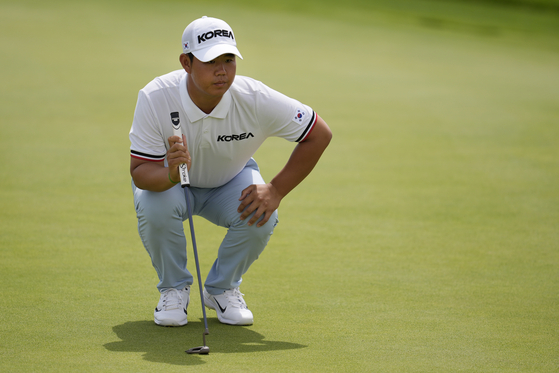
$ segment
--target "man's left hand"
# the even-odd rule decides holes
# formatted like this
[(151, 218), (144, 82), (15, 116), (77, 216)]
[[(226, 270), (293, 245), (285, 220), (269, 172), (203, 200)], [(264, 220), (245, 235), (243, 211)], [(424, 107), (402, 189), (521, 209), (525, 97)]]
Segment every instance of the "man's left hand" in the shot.
[(238, 208), (237, 212), (242, 213), (240, 217), (242, 221), (255, 212), (254, 216), (249, 220), (248, 225), (251, 226), (258, 221), (257, 227), (263, 226), (269, 219), (272, 214), (279, 206), (282, 198), (276, 189), (272, 184), (254, 184), (243, 190), (240, 199), (241, 203)]

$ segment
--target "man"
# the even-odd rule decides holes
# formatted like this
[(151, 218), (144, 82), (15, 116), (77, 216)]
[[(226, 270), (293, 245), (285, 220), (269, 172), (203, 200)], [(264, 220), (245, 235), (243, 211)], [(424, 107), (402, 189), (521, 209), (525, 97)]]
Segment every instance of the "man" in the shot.
[[(277, 223), (277, 209), (282, 199), (311, 172), (329, 143), (332, 135), (328, 126), (311, 108), (281, 94), (250, 78), (236, 75), (236, 57), (241, 58), (232, 29), (222, 20), (203, 16), (186, 27), (182, 36), (183, 52), (180, 56), (181, 69), (156, 78), (140, 91), (130, 134), (131, 146), (130, 170), (140, 236), (159, 278), (160, 299), (154, 313), (155, 324), (178, 327), (187, 324), (187, 309), (193, 277), (186, 268), (186, 241), (183, 225), (188, 216), (184, 193), (190, 193), (193, 214), (198, 215), (228, 230), (205, 282), (204, 297), (207, 307), (216, 310), (219, 322), (235, 325), (251, 325), (254, 318), (239, 290), (243, 275), (264, 249)], [(267, 137), (276, 136), (298, 143), (286, 165), (269, 183), (265, 183), (252, 156)], [(185, 162), (189, 170), (191, 188), (180, 188), (178, 166)], [(180, 123), (183, 137), (173, 136), (172, 123)]]

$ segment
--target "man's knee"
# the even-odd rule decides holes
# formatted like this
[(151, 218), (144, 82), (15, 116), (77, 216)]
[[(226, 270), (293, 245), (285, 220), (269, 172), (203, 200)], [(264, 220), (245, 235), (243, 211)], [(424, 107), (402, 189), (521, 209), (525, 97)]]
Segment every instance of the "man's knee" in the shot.
[(279, 222), (277, 210), (272, 213), (269, 219), (263, 226), (257, 227), (258, 222), (254, 224), (250, 227), (248, 227), (248, 222), (250, 219), (250, 217), (246, 218), (244, 222), (250, 230), (252, 234), (262, 240), (268, 240), (273, 233), (274, 229)]
[(170, 191), (162, 192), (157, 192), (143, 191), (136, 197), (136, 210), (138, 219), (142, 219), (152, 225), (163, 226), (169, 222), (167, 221), (182, 217), (182, 212), (185, 208), (180, 198), (177, 197), (176, 193), (171, 193)]

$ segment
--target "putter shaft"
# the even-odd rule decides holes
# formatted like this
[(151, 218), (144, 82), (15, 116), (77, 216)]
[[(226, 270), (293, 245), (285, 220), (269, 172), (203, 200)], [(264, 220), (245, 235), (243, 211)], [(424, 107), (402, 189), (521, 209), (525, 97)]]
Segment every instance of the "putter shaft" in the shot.
[(190, 227), (191, 237), (196, 266), (197, 276), (201, 301), (202, 310), (205, 329), (203, 333), (203, 346), (199, 348), (194, 348), (187, 351), (187, 353), (192, 353), (209, 354), (209, 348), (206, 344), (206, 337), (209, 333), (203, 293), (198, 255), (193, 222), (190, 197), (188, 191), (189, 187), (185, 187), (184, 191), (186, 198), (187, 207), (189, 224)]

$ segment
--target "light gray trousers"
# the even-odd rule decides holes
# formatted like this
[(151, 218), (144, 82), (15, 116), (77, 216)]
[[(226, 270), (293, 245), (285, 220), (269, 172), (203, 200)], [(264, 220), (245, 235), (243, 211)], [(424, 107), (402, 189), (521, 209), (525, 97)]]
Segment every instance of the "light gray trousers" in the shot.
[(240, 220), (240, 215), (237, 211), (242, 190), (253, 184), (264, 184), (255, 160), (250, 160), (242, 171), (228, 183), (218, 188), (181, 188), (180, 184), (164, 192), (152, 192), (140, 189), (132, 183), (135, 207), (138, 220), (138, 231), (145, 248), (149, 254), (159, 279), (157, 287), (160, 292), (170, 288), (180, 289), (193, 283), (193, 277), (187, 269), (186, 240), (183, 223), (188, 217), (185, 193), (190, 193), (192, 214), (200, 216), (217, 225), (228, 229), (224, 239), (219, 247), (216, 259), (205, 281), (206, 290), (211, 294), (217, 295), (228, 289), (238, 287), (242, 281), (242, 276), (265, 248), (278, 221), (277, 210), (265, 225), (257, 228), (255, 224), (251, 226), (246, 225), (250, 219)]

